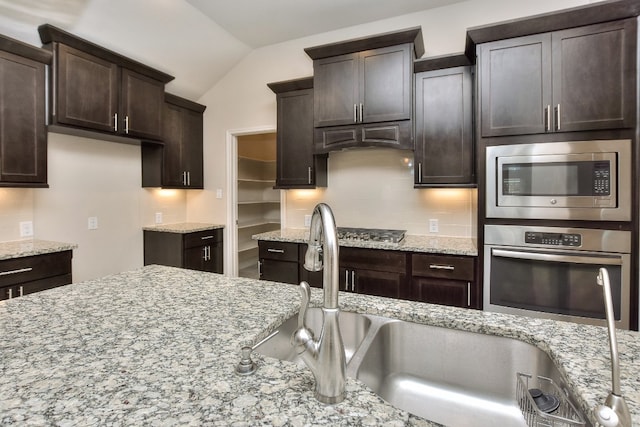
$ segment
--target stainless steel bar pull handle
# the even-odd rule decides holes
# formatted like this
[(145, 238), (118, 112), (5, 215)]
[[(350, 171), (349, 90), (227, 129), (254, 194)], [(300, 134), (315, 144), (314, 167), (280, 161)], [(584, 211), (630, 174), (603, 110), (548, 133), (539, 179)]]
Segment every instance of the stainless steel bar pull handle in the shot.
[(13, 297), (13, 295), (12, 288), (8, 288), (8, 299), (12, 299)]
[(556, 130), (561, 130), (561, 117), (560, 119), (561, 113), (560, 104), (557, 104), (556, 111)]
[(622, 265), (622, 258), (616, 257), (605, 257), (582, 255), (568, 255), (534, 252), (517, 251), (500, 249), (492, 249), (491, 252), (492, 256), (498, 257), (531, 260), (554, 262), (568, 262), (584, 264), (599, 265)]
[(21, 286), (19, 288), (19, 295), (21, 298), (24, 294), (24, 288), (25, 287)]
[(360, 103), (359, 106), (359, 122), (362, 123), (363, 121), (363, 103)]
[(33, 270), (33, 268), (29, 267), (27, 268), (23, 268), (14, 270), (4, 271), (0, 272), (0, 276), (5, 276), (9, 275), (22, 273), (27, 272), (29, 272)]
[(546, 122), (545, 123), (545, 129), (547, 132), (551, 131), (551, 107), (552, 106), (548, 105), (547, 106), (545, 109), (545, 118)]
[(349, 291), (349, 271), (347, 270), (345, 270), (345, 290)]
[(277, 253), (284, 254), (285, 252), (285, 250), (281, 249), (268, 248), (267, 251), (271, 253)]
[(418, 164), (418, 183), (422, 183), (422, 165), (420, 161)]
[(430, 269), (441, 270), (448, 270), (452, 271), (455, 270), (455, 266), (450, 265), (446, 265), (430, 264), (429, 267)]
[(125, 129), (124, 130), (127, 135), (129, 132), (129, 119), (128, 115), (126, 115), (124, 121), (125, 125)]
[(118, 113), (114, 113), (114, 131), (117, 132), (118, 132)]
[(261, 279), (262, 275), (262, 263), (260, 260), (257, 263), (258, 271), (258, 275)]
[(467, 282), (467, 306), (470, 307), (471, 305), (471, 283), (469, 282)]
[(310, 167), (308, 167), (308, 184), (311, 184), (312, 182), (312, 168)]
[(357, 123), (358, 122), (357, 109), (357, 104), (355, 104), (353, 105), (354, 109), (353, 108), (354, 113), (353, 113), (354, 115), (354, 123)]
[(206, 240), (214, 238), (215, 237), (211, 235), (209, 236), (205, 236), (201, 237), (201, 240)]
[(187, 173), (187, 184), (185, 185), (190, 186), (190, 171), (185, 172)]
[(355, 292), (355, 271), (351, 271), (351, 291)]

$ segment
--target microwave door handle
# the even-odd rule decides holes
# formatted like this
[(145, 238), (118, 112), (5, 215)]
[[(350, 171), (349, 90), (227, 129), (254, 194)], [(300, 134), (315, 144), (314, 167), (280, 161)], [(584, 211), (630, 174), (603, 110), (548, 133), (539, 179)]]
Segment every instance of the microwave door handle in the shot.
[(507, 258), (511, 258), (542, 261), (555, 262), (570, 262), (583, 264), (606, 265), (622, 265), (622, 258), (590, 256), (549, 254), (550, 253), (541, 253), (517, 251), (498, 249), (491, 249), (492, 256)]

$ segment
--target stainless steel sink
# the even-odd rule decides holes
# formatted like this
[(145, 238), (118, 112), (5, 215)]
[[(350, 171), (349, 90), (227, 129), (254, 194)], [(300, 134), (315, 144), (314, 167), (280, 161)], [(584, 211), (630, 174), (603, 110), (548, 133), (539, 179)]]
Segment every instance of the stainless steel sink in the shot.
[[(255, 351), (263, 355), (273, 357), (282, 360), (293, 361), (302, 365), (305, 365), (295, 352), (290, 343), (291, 336), (297, 328), (298, 315), (297, 314), (286, 320), (277, 330), (279, 332), (273, 337), (256, 347)], [(345, 349), (346, 360), (348, 364), (351, 358), (366, 336), (371, 324), (370, 318), (364, 315), (350, 312), (340, 311), (339, 323)], [(306, 315), (306, 324), (318, 335), (322, 327), (322, 320), (323, 314), (321, 309), (317, 308), (308, 308)]]
[[(543, 351), (532, 345), (514, 339), (414, 323), (377, 316), (340, 312), (340, 326), (346, 348), (347, 376), (361, 380), (377, 394), (393, 405), (411, 413), (448, 426), (480, 426), (527, 427), (516, 398), (517, 373), (522, 373), (549, 378), (558, 385), (572, 404), (577, 407), (575, 399), (550, 357)], [(285, 360), (296, 361), (297, 357), (290, 345), (290, 338), (297, 326), (297, 315), (287, 320), (280, 328), (277, 335), (256, 348), (257, 353)], [(307, 315), (308, 322), (317, 333), (320, 329), (322, 314), (321, 309), (310, 309)]]

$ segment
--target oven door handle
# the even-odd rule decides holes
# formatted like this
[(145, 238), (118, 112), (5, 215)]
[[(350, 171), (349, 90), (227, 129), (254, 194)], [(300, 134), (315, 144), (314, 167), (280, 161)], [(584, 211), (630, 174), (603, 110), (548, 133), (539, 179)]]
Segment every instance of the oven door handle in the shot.
[(622, 265), (622, 258), (620, 257), (579, 256), (544, 253), (527, 252), (498, 249), (492, 249), (492, 255), (498, 257), (545, 261), (556, 262), (568, 262), (585, 264), (606, 265)]

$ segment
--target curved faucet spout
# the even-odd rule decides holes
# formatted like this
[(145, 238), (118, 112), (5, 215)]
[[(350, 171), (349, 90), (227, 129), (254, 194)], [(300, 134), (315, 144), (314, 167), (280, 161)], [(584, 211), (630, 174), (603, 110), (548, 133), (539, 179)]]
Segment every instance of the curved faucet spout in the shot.
[(315, 396), (321, 402), (331, 404), (340, 402), (345, 398), (346, 362), (345, 352), (338, 321), (339, 316), (338, 293), (338, 246), (337, 231), (333, 214), (328, 205), (320, 203), (316, 206), (312, 215), (308, 248), (305, 257), (305, 268), (310, 271), (318, 271), (323, 270), (323, 288), (324, 292), (323, 317), (323, 325), (318, 339), (315, 339), (313, 331), (308, 328), (305, 323), (306, 312), (310, 298), (310, 288), (307, 282), (301, 282), (300, 287), (302, 302), (298, 322), (298, 328), (294, 333), (291, 339), (291, 343), (313, 374), (315, 379)]

